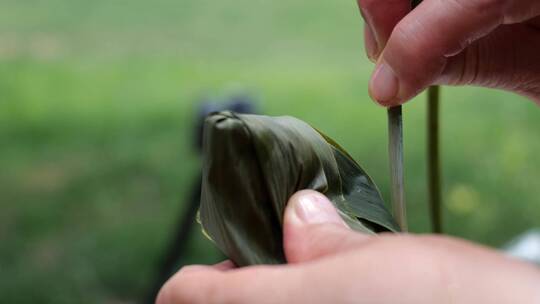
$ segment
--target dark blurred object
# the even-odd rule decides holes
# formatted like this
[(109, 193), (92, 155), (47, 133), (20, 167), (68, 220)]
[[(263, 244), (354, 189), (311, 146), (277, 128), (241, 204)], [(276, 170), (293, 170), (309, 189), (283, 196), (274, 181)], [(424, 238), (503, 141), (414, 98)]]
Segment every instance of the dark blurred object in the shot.
[[(201, 188), (201, 176), (199, 172), (194, 181), (187, 201), (182, 202), (186, 207), (185, 211), (179, 217), (171, 238), (168, 244), (161, 260), (157, 266), (157, 275), (152, 284), (149, 292), (142, 303), (154, 303), (155, 299), (161, 287), (182, 263), (183, 258), (189, 248), (190, 235), (196, 223), (195, 221), (200, 202)], [(254, 98), (246, 93), (234, 93), (223, 102), (208, 98), (201, 98), (200, 105), (196, 111), (195, 126), (193, 130), (194, 148), (199, 156), (202, 151), (202, 142), (204, 122), (207, 116), (213, 113), (227, 110), (233, 112), (246, 114), (255, 113), (256, 109)]]

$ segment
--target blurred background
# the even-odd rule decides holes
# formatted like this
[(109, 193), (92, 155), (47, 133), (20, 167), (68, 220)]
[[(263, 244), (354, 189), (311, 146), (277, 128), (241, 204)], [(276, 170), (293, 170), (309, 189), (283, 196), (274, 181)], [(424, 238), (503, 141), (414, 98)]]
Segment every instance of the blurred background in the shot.
[[(176, 232), (178, 220), (187, 209), (191, 189), (197, 181), (200, 164), (193, 138), (200, 98), (225, 99), (239, 88), (255, 97), (258, 111), (270, 115), (292, 115), (306, 121), (340, 142), (372, 176), (388, 201), (388, 181), (386, 111), (369, 100), (366, 87), (373, 66), (364, 55), (362, 41), (363, 25), (354, 1), (296, 0), (283, 1), (135, 0), (1, 0), (0, 5), (0, 294), (4, 303), (134, 303), (143, 299), (155, 280), (162, 258)], [(515, 236), (540, 222), (540, 195), (540, 110), (529, 100), (507, 93), (477, 88), (443, 88), (442, 138), (446, 232), (498, 248)], [(425, 95), (421, 96), (404, 108), (406, 184), (412, 232), (429, 231), (425, 173)], [(194, 225), (182, 263), (212, 263), (222, 258)]]

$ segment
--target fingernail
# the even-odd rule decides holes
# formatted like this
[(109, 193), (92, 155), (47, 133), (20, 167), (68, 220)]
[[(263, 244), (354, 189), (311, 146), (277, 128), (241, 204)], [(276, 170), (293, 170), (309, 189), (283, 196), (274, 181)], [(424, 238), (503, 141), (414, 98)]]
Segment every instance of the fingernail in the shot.
[(364, 31), (364, 37), (366, 54), (368, 57), (372, 62), (376, 62), (377, 58), (378, 58), (379, 52), (378, 44), (376, 40), (372, 29), (370, 25), (366, 22), (365, 24)]
[(333, 223), (342, 224), (343, 221), (332, 203), (322, 194), (315, 192), (308, 192), (310, 193), (303, 194), (299, 196), (294, 207), (294, 210), (297, 218), (302, 222), (306, 224), (312, 224)]
[(388, 64), (383, 61), (378, 64), (378, 65), (371, 79), (369, 87), (371, 97), (376, 101), (382, 104), (387, 104), (397, 97), (399, 89), (399, 82), (397, 77), (394, 72)]

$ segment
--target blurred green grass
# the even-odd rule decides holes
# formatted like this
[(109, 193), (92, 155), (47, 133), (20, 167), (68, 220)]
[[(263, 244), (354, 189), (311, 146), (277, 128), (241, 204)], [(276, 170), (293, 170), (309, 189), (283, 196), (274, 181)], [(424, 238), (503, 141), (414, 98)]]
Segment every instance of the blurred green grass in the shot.
[[(369, 171), (388, 199), (388, 178), (385, 111), (368, 100), (367, 83), (373, 65), (363, 56), (362, 24), (354, 1), (340, 2), (291, 0), (285, 3), (239, 0), (220, 2), (204, 0), (158, 1), (6, 0), (0, 2), (0, 207), (0, 293), (5, 303), (112, 303), (133, 302), (143, 294), (154, 274), (155, 266), (173, 229), (175, 219), (183, 210), (182, 198), (186, 195), (200, 163), (190, 146), (195, 100), (204, 93), (213, 94), (233, 84), (241, 84), (258, 95), (266, 115), (292, 115), (307, 121), (337, 140)], [(537, 135), (540, 131), (540, 114), (534, 104), (512, 94), (476, 88), (444, 88), (442, 126), (446, 231), (452, 234), (496, 247), (530, 226), (538, 225), (540, 186)], [(429, 231), (425, 192), (425, 108), (422, 96), (405, 107), (406, 182), (412, 231)], [(216, 251), (195, 231), (187, 262), (200, 263), (216, 261)]]

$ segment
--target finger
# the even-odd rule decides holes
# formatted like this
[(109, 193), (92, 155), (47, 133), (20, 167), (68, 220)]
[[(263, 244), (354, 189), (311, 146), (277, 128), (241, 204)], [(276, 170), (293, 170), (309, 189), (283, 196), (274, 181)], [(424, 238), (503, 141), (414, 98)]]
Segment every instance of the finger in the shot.
[(536, 30), (527, 25), (505, 25), (498, 28), (488, 36), (475, 42), (459, 55), (449, 58), (441, 77), (437, 80), (437, 84), (464, 85), (476, 85), (486, 87), (497, 88), (515, 92), (528, 97), (540, 103), (540, 61), (536, 60), (540, 47), (540, 36)]
[(212, 267), (217, 270), (221, 271), (225, 271), (230, 270), (236, 268), (236, 266), (232, 261), (228, 260), (227, 260), (220, 263), (213, 265)]
[(232, 261), (228, 260), (221, 262), (214, 265), (190, 265), (182, 267), (179, 271), (180, 272), (184, 272), (207, 271), (224, 271), (228, 270), (233, 269), (236, 267)]
[(194, 304), (203, 303), (207, 304), (218, 303), (290, 303), (293, 297), (297, 299), (298, 295), (291, 297), (303, 289), (298, 285), (303, 281), (300, 271), (294, 267), (274, 266), (257, 266), (222, 272), (209, 269), (201, 271), (184, 273), (180, 272), (175, 275), (164, 285), (157, 298), (156, 304), (174, 304), (187, 303)]
[(379, 54), (379, 49), (374, 34), (368, 25), (366, 24), (364, 27), (364, 42), (366, 54), (369, 59), (373, 62), (376, 62), (377, 59)]
[(205, 265), (187, 265), (189, 266), (185, 266), (180, 269), (179, 272), (186, 273), (190, 272), (203, 271), (212, 271), (217, 270), (211, 266)]
[(294, 263), (303, 262), (316, 259), (325, 256), (336, 254), (356, 247), (366, 242), (371, 237), (350, 230), (341, 218), (332, 203), (323, 195), (315, 191), (305, 190), (297, 193), (289, 200), (284, 217), (284, 248), (288, 263)]
[(486, 35), (505, 22), (517, 21), (524, 17), (523, 8), (527, 6), (531, 9), (539, 4), (529, 4), (525, 1), (497, 0), (455, 0), (451, 1), (425, 0), (414, 10), (402, 19), (395, 27), (378, 62), (370, 83), (370, 93), (373, 99), (386, 106), (398, 105), (413, 97), (425, 88), (436, 81), (443, 71), (449, 57), (456, 55), (473, 42)]
[[(378, 0), (357, 0), (361, 13), (366, 23), (365, 31), (372, 36), (371, 38), (366, 36), (366, 51), (371, 60), (376, 61), (385, 45), (394, 27), (410, 10), (411, 6), (409, 0), (386, 0), (382, 1)], [(371, 41), (367, 41), (368, 38), (372, 39)]]

